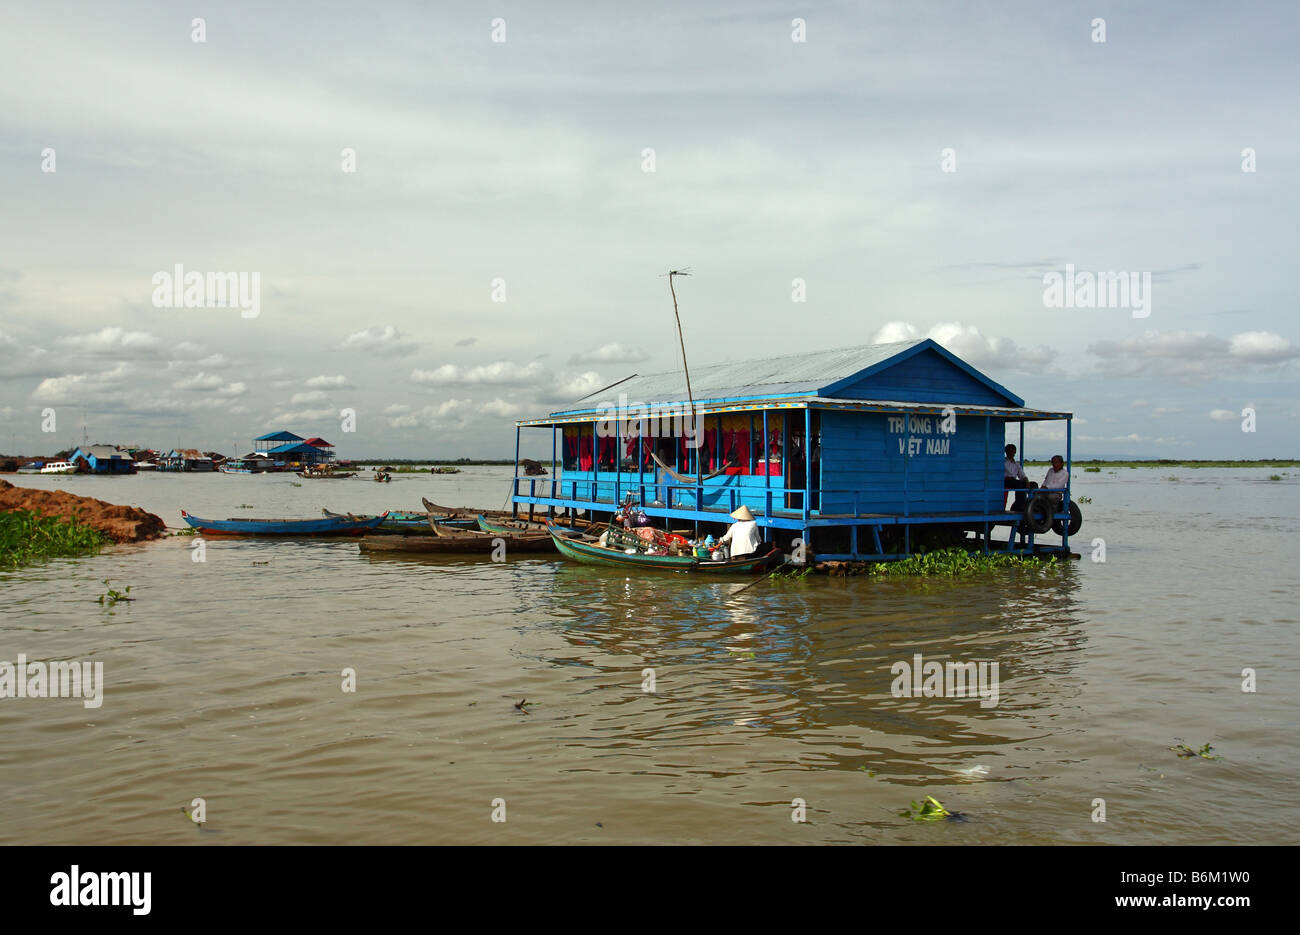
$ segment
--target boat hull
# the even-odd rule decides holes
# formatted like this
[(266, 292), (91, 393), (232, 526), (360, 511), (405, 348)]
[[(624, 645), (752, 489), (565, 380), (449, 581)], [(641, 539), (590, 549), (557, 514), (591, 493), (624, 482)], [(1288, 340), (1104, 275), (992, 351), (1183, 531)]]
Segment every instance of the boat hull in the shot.
[(549, 537), (524, 537), (490, 536), (479, 534), (470, 535), (416, 536), (365, 535), (359, 546), (364, 552), (395, 552), (458, 555), (491, 555), (499, 543), (504, 543), (506, 554), (550, 552), (555, 548)]
[(751, 574), (766, 570), (781, 561), (782, 552), (774, 546), (768, 553), (715, 562), (688, 556), (651, 556), (638, 553), (630, 554), (579, 540), (572, 534), (552, 528), (551, 533), (556, 548), (565, 557), (581, 563), (627, 569), (688, 572), (706, 574)]
[(212, 520), (194, 516), (182, 510), (182, 516), (188, 525), (209, 536), (260, 536), (305, 537), (362, 535), (382, 525), (387, 515), (354, 519), (331, 517), (299, 520), (279, 519), (270, 520), (256, 519), (242, 519)]

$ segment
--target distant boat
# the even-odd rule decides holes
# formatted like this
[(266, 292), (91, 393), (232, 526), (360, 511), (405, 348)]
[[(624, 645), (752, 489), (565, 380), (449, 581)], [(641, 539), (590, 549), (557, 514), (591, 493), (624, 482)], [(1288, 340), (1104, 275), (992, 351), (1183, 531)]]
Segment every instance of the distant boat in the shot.
[(309, 479), (341, 479), (350, 478), (356, 476), (354, 472), (342, 472), (324, 471), (320, 472), (312, 471), (300, 471), (296, 473), (300, 478)]
[(225, 520), (211, 520), (191, 515), (183, 510), (181, 514), (187, 524), (209, 535), (284, 536), (362, 535), (369, 530), (379, 527), (387, 517), (387, 513), (372, 517), (358, 518), (331, 516), (315, 519), (270, 519), (232, 518)]
[(251, 474), (255, 473), (252, 468), (235, 466), (228, 462), (221, 465), (219, 469), (221, 473), (232, 474)]
[(72, 474), (77, 473), (77, 465), (68, 461), (55, 461), (47, 464), (41, 468), (39, 473), (44, 474)]
[(768, 553), (743, 556), (738, 558), (716, 561), (685, 555), (650, 555), (640, 552), (627, 552), (620, 549), (605, 547), (594, 541), (587, 541), (573, 531), (552, 525), (549, 531), (556, 547), (564, 557), (583, 563), (610, 567), (723, 574), (747, 574), (766, 570), (779, 562), (784, 554), (774, 545)]

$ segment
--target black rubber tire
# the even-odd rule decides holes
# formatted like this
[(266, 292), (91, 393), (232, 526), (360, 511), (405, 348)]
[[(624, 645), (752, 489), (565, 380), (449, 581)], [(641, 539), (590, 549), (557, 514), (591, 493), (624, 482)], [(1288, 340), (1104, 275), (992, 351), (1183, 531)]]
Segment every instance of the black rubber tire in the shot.
[[(1072, 499), (1068, 506), (1070, 516), (1068, 530), (1069, 536), (1074, 536), (1080, 528), (1082, 523), (1082, 514), (1080, 509)], [(1063, 530), (1065, 527), (1064, 523), (1059, 519), (1054, 519), (1052, 523), (1052, 530), (1059, 535), (1064, 535)]]
[(1045, 494), (1037, 494), (1030, 498), (1023, 511), (1024, 518), (1023, 523), (1025, 529), (1034, 534), (1046, 533), (1052, 526), (1052, 508), (1050, 498)]

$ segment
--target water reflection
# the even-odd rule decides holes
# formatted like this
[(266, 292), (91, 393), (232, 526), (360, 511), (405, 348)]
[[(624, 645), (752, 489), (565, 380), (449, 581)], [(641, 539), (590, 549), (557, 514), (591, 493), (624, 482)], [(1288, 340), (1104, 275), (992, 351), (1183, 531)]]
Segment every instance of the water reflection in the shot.
[[(571, 651), (553, 656), (552, 662), (605, 673), (653, 667), (658, 675), (652, 717), (621, 693), (597, 713), (610, 744), (716, 741), (718, 727), (742, 727), (784, 742), (785, 758), (768, 765), (815, 762), (822, 767), (869, 768), (878, 774), (912, 779), (957, 773), (979, 751), (1010, 755), (1015, 747), (1049, 732), (1047, 720), (1077, 693), (1077, 653), (1086, 643), (1078, 613), (1078, 572), (1072, 565), (1041, 573), (1012, 571), (974, 581), (806, 579), (792, 582), (766, 582), (737, 595), (746, 580), (717, 582), (693, 576), (637, 576), (573, 565), (557, 566), (551, 591), (551, 625)], [(1000, 679), (999, 705), (985, 708), (972, 698), (894, 698), (892, 664), (911, 660), (916, 652), (928, 660), (997, 661)], [(736, 761), (736, 771), (760, 764)]]

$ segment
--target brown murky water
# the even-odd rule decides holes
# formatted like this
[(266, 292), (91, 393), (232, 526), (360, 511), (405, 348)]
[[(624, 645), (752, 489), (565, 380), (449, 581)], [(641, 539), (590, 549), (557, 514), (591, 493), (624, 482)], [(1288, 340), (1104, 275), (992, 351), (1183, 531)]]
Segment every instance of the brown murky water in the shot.
[[(1267, 470), (1126, 469), (1080, 476), (1075, 493), (1092, 496), (1077, 545), (1085, 560), (1049, 573), (1009, 572), (963, 582), (812, 578), (736, 591), (742, 583), (685, 576), (631, 577), (543, 556), (501, 564), (361, 556), (354, 541), (207, 541), (206, 562), (194, 563), (182, 538), (1, 574), (0, 660), (102, 660), (106, 685), (102, 708), (87, 710), (79, 699), (0, 699), (0, 843), (1210, 843), (1296, 843), (1300, 824), (1295, 717), (1300, 649), (1295, 538), (1300, 502), (1296, 471), (1273, 483)], [(322, 506), (361, 512), (433, 501), (500, 506), (507, 485), (505, 469), (480, 468), (452, 477), (404, 476), (385, 486), (358, 480), (292, 487), (290, 477), (164, 476), (11, 478), (147, 507), (178, 526), (181, 505), (201, 515), (314, 515)], [(923, 657), (1000, 663), (1000, 700), (892, 697), (891, 664)], [(926, 794), (967, 815), (968, 822), (911, 823), (896, 812)], [(94, 603), (105, 577), (138, 599), (111, 612)], [(1212, 743), (1221, 761), (1179, 759), (1168, 747)], [(209, 821), (203, 834), (178, 809), (204, 797)], [(1091, 538), (1106, 538), (1107, 562), (1089, 561)], [(1244, 667), (1257, 669), (1258, 692), (1240, 690)], [(357, 692), (341, 691), (343, 668), (356, 669)], [(791, 822), (793, 799), (806, 801), (806, 823)], [(1096, 798), (1106, 799), (1107, 822), (1091, 821)], [(493, 799), (505, 799), (506, 822), (493, 822)], [(644, 669), (654, 669), (655, 692), (642, 691)]]

